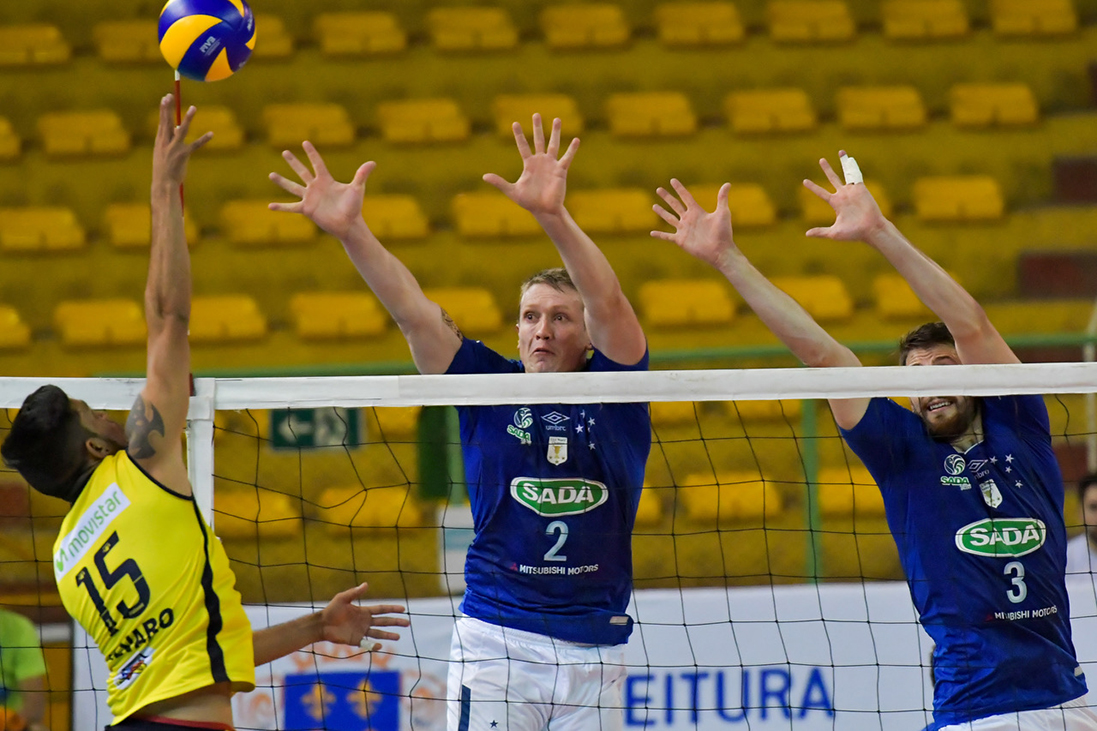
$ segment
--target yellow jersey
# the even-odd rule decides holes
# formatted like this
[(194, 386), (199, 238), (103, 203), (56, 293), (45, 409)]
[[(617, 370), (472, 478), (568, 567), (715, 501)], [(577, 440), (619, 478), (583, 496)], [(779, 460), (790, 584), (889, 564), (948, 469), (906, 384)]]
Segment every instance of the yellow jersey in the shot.
[(65, 518), (53, 550), (54, 571), (61, 599), (68, 613), (94, 638), (107, 662), (109, 703), (115, 724), (147, 705), (220, 682), (231, 681), (234, 692), (254, 689), (254, 659), (252, 634), (225, 550), (201, 515), (193, 498), (173, 493), (150, 477), (124, 450), (101, 461)]

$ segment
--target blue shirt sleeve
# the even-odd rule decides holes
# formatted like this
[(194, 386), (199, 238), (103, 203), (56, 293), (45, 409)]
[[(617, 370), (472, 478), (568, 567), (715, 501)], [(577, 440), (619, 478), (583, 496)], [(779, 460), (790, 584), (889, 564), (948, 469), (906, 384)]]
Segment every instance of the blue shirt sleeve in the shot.
[(1007, 425), (1010, 429), (1029, 438), (1050, 439), (1050, 424), (1047, 408), (1042, 395), (1016, 395), (1008, 396), (986, 397), (982, 399), (982, 404), (988, 418)]
[(451, 374), (515, 373), (524, 371), (520, 362), (508, 359), (497, 353), (479, 341), (464, 338), (461, 346), (448, 367), (446, 373)]
[(631, 371), (645, 371), (649, 369), (649, 352), (646, 350), (640, 361), (633, 365), (624, 365), (611, 360), (600, 351), (595, 349), (592, 356), (588, 362), (588, 370), (592, 372)]
[(894, 484), (885, 478), (892, 474), (900, 474), (911, 462), (911, 456), (926, 439), (925, 429), (921, 419), (916, 415), (893, 401), (882, 397), (872, 398), (864, 416), (851, 430), (839, 429), (840, 433), (874, 478), (882, 491)]

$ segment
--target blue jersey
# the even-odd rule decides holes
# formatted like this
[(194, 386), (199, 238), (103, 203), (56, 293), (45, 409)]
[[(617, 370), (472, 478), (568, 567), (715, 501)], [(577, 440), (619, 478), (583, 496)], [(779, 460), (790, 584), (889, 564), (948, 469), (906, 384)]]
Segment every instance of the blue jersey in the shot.
[[(652, 437), (647, 403), (628, 404), (475, 406), (458, 408), (467, 483), (476, 534), (466, 557), (466, 590), (461, 609), (467, 615), (494, 624), (534, 632), (567, 641), (606, 645), (625, 643), (631, 632), (632, 620), (626, 613), (632, 586), (631, 536)], [(465, 339), (447, 373), (517, 373), (525, 370), (520, 362), (506, 359), (479, 342)], [(648, 354), (635, 366), (618, 365), (596, 350), (587, 365), (590, 371), (647, 370)]]
[(1040, 396), (1012, 396), (980, 399), (984, 440), (961, 453), (947, 442), (931, 438), (920, 417), (887, 399), (873, 399), (863, 419), (851, 430), (841, 430), (845, 439), (873, 475), (883, 494), (887, 518), (921, 623), (936, 643), (934, 719), (940, 725), (961, 723), (990, 715), (1051, 707), (1086, 694), (1086, 686), (1071, 640), (1065, 576), (1064, 486), (1051, 443), (1047, 411)]

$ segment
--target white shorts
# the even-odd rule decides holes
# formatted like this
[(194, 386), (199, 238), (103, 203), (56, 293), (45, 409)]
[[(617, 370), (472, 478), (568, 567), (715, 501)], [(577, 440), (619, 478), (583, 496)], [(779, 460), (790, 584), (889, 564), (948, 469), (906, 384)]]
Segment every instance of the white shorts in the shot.
[(1050, 708), (989, 716), (970, 722), (941, 727), (938, 731), (1097, 731), (1097, 713), (1095, 709), (1087, 706), (1087, 702), (1084, 697)]
[(463, 616), (456, 621), (451, 648), (451, 661), (447, 685), (447, 731), (621, 731), (623, 727), (623, 689), (627, 673), (624, 661), (624, 646), (590, 646), (566, 642), (542, 635), (494, 625)]

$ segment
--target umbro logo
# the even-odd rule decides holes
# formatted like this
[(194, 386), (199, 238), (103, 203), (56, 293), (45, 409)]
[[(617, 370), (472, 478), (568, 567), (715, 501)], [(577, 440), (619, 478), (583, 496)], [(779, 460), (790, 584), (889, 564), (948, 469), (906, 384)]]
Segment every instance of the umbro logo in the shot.
[(567, 427), (563, 424), (571, 419), (569, 417), (556, 411), (554, 411), (541, 417), (543, 421), (547, 424), (546, 430), (553, 431), (566, 431)]

